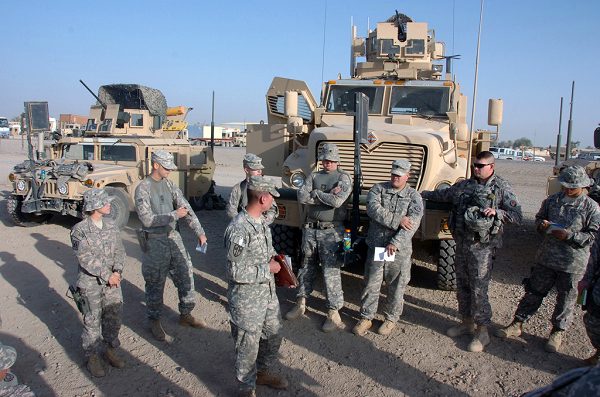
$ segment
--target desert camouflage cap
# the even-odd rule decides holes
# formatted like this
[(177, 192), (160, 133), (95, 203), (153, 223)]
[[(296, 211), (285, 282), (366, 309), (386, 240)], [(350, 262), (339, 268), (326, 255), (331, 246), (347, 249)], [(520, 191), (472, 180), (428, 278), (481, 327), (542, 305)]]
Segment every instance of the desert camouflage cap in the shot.
[(594, 183), (587, 175), (584, 168), (580, 166), (568, 166), (561, 171), (558, 179), (562, 186), (566, 188), (579, 188), (588, 187)]
[(151, 158), (152, 162), (158, 163), (164, 168), (168, 170), (173, 170), (178, 169), (174, 162), (173, 154), (165, 150), (158, 150), (152, 153)]
[(403, 176), (409, 173), (411, 165), (409, 161), (402, 159), (397, 160), (393, 161), (392, 165), (391, 174), (393, 174), (399, 176)]
[(112, 201), (114, 197), (109, 196), (107, 192), (104, 189), (94, 188), (87, 191), (83, 194), (84, 205), (83, 203), (83, 211), (88, 212), (101, 208), (108, 203)]
[(262, 176), (251, 176), (248, 182), (248, 189), (256, 191), (268, 192), (275, 197), (279, 197), (280, 195), (276, 189), (275, 185), (268, 179)]
[(335, 144), (331, 143), (326, 143), (321, 146), (319, 153), (318, 158), (319, 161), (326, 160), (338, 162), (340, 161), (339, 150), (337, 146)]
[(10, 369), (14, 364), (16, 360), (17, 354), (16, 350), (10, 346), (4, 345), (0, 342), (0, 370)]
[(260, 170), (265, 168), (262, 164), (262, 158), (252, 153), (249, 153), (244, 156), (243, 163), (244, 166), (254, 170)]

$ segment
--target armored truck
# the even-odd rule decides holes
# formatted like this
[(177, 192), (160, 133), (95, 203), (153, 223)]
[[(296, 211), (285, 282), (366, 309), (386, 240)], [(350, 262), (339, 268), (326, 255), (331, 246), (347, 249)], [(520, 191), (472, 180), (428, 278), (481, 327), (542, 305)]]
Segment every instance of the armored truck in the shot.
[[(14, 189), (7, 203), (8, 212), (16, 225), (29, 226), (45, 221), (54, 213), (82, 217), (82, 194), (90, 188), (103, 188), (114, 198), (110, 216), (122, 227), (127, 224), (130, 212), (133, 208), (133, 195), (138, 184), (151, 170), (151, 154), (160, 149), (172, 152), (178, 169), (169, 176), (182, 190), (193, 206), (201, 206), (204, 196), (212, 192), (215, 163), (211, 149), (191, 145), (187, 138), (186, 124), (182, 119), (183, 114), (188, 112), (182, 107), (168, 108), (165, 98), (159, 90), (134, 84), (101, 85), (96, 96), (97, 103), (91, 106), (88, 120), (81, 130), (81, 136), (60, 138), (43, 151), (38, 146), (38, 156), (15, 166), (9, 177)], [(39, 145), (44, 145), (41, 139)]]
[[(353, 175), (355, 166), (353, 128), (355, 93), (364, 93), (368, 98), (367, 142), (360, 145), (360, 166), (362, 170), (360, 192), (360, 205), (351, 211), (360, 211), (361, 225), (356, 234), (365, 236), (368, 226), (365, 204), (366, 194), (375, 183), (389, 180), (391, 163), (396, 159), (405, 159), (411, 162), (409, 185), (420, 191), (446, 188), (470, 175), (469, 157), (489, 147), (492, 135), (498, 132), (478, 130), (470, 134), (467, 125), (467, 97), (460, 92), (460, 85), (452, 78), (451, 69), (452, 56), (445, 56), (443, 43), (436, 41), (434, 31), (428, 29), (427, 23), (414, 21), (405, 15), (396, 13), (391, 19), (381, 23), (365, 38), (356, 37), (356, 26), (352, 30), (350, 78), (340, 78), (324, 82), (319, 103), (315, 99), (304, 81), (275, 77), (266, 94), (268, 122), (249, 126), (247, 150), (262, 156), (266, 175), (280, 176), (282, 181), (281, 197), (277, 199), (279, 210), (274, 237), (276, 248), (293, 256), (298, 255), (300, 230), (304, 217), (304, 207), (298, 204), (296, 193), (310, 173), (319, 169), (317, 154), (324, 143), (334, 143), (340, 148), (341, 168)], [(444, 289), (455, 289), (454, 260), (454, 242), (448, 228), (449, 206), (440, 203), (426, 202), (426, 211), (414, 240), (427, 251), (423, 258), (437, 264), (437, 285)], [(502, 122), (502, 100), (490, 100), (488, 124), (498, 127)], [(446, 59), (446, 74), (442, 75), (444, 65), (435, 63)], [(365, 62), (357, 62), (357, 57), (366, 57)]]

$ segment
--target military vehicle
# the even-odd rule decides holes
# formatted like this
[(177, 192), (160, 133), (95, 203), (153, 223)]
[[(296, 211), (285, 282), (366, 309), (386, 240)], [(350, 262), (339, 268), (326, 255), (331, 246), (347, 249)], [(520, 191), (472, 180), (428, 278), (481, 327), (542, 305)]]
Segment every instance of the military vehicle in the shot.
[[(212, 150), (191, 145), (187, 138), (186, 124), (181, 117), (187, 111), (182, 107), (168, 108), (165, 98), (159, 90), (135, 84), (115, 84), (100, 86), (97, 96), (90, 90), (98, 102), (91, 106), (87, 124), (82, 127), (81, 137), (72, 136), (60, 138), (43, 151), (43, 140), (39, 140), (37, 157), (30, 151), (30, 159), (16, 166), (9, 176), (13, 186), (13, 192), (7, 203), (8, 212), (16, 225), (29, 226), (45, 221), (53, 214), (64, 214), (82, 218), (82, 193), (91, 188), (104, 188), (114, 198), (110, 216), (122, 227), (127, 224), (130, 212), (133, 208), (133, 196), (137, 185), (151, 170), (151, 152), (162, 149), (173, 153), (178, 168), (168, 176), (180, 187), (193, 206), (201, 207), (213, 192), (214, 159)], [(34, 127), (36, 114), (30, 103), (26, 103), (26, 113), (29, 117), (28, 126)], [(30, 128), (30, 132), (36, 132), (36, 128)]]
[[(396, 13), (391, 19), (381, 23), (365, 38), (356, 38), (356, 27), (352, 27), (352, 34), (350, 78), (324, 81), (319, 104), (303, 81), (274, 77), (266, 95), (268, 122), (249, 126), (246, 151), (262, 156), (266, 175), (280, 176), (282, 180), (281, 197), (277, 199), (280, 212), (276, 222), (274, 240), (278, 250), (297, 257), (304, 211), (297, 201), (296, 191), (303, 185), (306, 177), (320, 166), (317, 157), (320, 147), (327, 142), (335, 143), (340, 148), (341, 168), (353, 174), (354, 164), (353, 118), (355, 113), (355, 92), (363, 93), (369, 98), (367, 143), (360, 146), (360, 164), (362, 171), (360, 210), (363, 226), (354, 232), (364, 236), (368, 226), (365, 204), (366, 193), (376, 183), (389, 180), (392, 160), (403, 158), (411, 162), (409, 185), (421, 191), (447, 188), (469, 175), (468, 157), (489, 148), (492, 135), (498, 132), (476, 130), (470, 136), (467, 125), (467, 97), (461, 94), (459, 84), (452, 79), (451, 66), (452, 56), (444, 56), (444, 44), (435, 40), (435, 33), (423, 22), (415, 22), (405, 15)], [(421, 245), (425, 260), (437, 263), (437, 285), (444, 289), (455, 289), (454, 259), (455, 245), (448, 227), (449, 206), (427, 201), (425, 214), (415, 238), (415, 254)], [(502, 100), (490, 100), (488, 123), (497, 127), (501, 124)], [(446, 73), (442, 78), (443, 66), (433, 62), (446, 60)], [(357, 63), (357, 57), (366, 57), (366, 61)]]

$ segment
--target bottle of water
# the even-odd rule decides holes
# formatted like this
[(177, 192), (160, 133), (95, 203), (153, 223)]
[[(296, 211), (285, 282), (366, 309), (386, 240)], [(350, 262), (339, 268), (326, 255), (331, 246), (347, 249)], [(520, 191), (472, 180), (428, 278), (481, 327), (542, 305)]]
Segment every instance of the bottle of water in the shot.
[(346, 228), (343, 237), (343, 250), (346, 251), (350, 251), (352, 247), (351, 234), (351, 230)]

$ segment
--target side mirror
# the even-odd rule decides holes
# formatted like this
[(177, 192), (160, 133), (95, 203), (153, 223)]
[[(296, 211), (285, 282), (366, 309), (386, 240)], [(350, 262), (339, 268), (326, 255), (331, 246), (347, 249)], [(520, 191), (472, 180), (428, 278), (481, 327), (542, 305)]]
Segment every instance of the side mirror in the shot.
[(600, 149), (600, 127), (597, 127), (594, 132), (594, 144), (595, 148)]
[(502, 123), (503, 113), (503, 99), (489, 99), (488, 110), (488, 125), (493, 126), (499, 127)]

